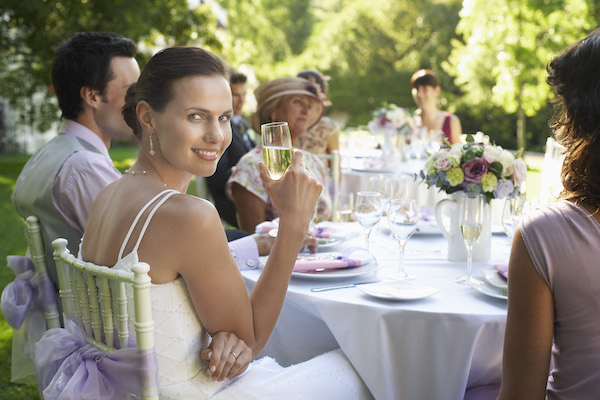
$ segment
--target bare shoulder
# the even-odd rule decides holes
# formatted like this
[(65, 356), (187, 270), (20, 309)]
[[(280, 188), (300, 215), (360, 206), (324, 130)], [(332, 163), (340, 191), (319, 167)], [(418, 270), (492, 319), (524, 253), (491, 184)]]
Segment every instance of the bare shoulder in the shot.
[(166, 219), (170, 225), (174, 225), (180, 229), (201, 228), (216, 222), (220, 223), (220, 219), (217, 211), (213, 204), (206, 200), (185, 194), (171, 196), (161, 208), (161, 219)]

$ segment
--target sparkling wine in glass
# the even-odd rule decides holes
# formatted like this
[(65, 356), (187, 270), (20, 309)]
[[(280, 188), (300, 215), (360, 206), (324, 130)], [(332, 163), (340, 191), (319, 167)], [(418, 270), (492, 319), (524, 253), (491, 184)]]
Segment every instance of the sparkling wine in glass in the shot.
[(459, 225), (467, 250), (467, 265), (466, 274), (464, 277), (457, 279), (457, 282), (463, 282), (470, 283), (472, 274), (472, 257), (473, 247), (479, 238), (482, 230), (484, 214), (484, 208), (485, 198), (482, 194), (476, 193), (464, 193), (459, 200)]
[(383, 211), (383, 206), (381, 196), (381, 194), (377, 192), (358, 192), (356, 196), (354, 212), (355, 217), (364, 229), (365, 232), (366, 248), (369, 249), (369, 238), (373, 227), (375, 227), (382, 217)]
[(266, 166), (272, 178), (276, 180), (282, 177), (291, 162), (292, 152), (291, 138), (287, 122), (273, 122), (261, 125), (261, 134), (263, 158)]
[(397, 199), (391, 199), (388, 214), (388, 222), (393, 235), (399, 244), (399, 266), (395, 273), (388, 276), (390, 278), (399, 280), (406, 279), (413, 279), (414, 277), (405, 273), (404, 263), (405, 245), (417, 228), (419, 219), (419, 208), (415, 200), (403, 198)]

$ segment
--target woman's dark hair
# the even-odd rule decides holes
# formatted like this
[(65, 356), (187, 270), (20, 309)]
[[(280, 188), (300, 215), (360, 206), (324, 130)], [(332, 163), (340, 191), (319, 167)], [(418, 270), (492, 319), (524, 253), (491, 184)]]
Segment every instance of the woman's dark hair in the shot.
[(229, 69), (223, 61), (213, 53), (197, 47), (172, 47), (160, 51), (152, 57), (144, 68), (137, 83), (130, 86), (127, 93), (122, 113), (126, 122), (133, 130), (135, 135), (140, 139), (142, 131), (136, 113), (136, 106), (141, 101), (146, 101), (155, 111), (162, 111), (173, 96), (172, 89), (173, 82), (179, 79), (191, 76), (200, 75), (204, 76), (219, 75), (228, 80)]
[(564, 189), (560, 197), (583, 201), (600, 208), (600, 29), (596, 29), (585, 38), (569, 46), (559, 55), (551, 61), (547, 67), (548, 75), (547, 82), (552, 87), (556, 97), (554, 101), (555, 113), (550, 124), (557, 139), (566, 149), (561, 175)]
[(428, 69), (421, 69), (414, 73), (411, 78), (410, 82), (411, 88), (417, 88), (421, 86), (429, 86), (436, 87), (440, 86), (439, 80), (435, 73)]
[(62, 118), (75, 119), (83, 109), (80, 91), (82, 87), (87, 87), (97, 91), (103, 96), (108, 82), (114, 78), (110, 63), (113, 57), (120, 56), (133, 58), (136, 53), (135, 43), (131, 40), (115, 34), (100, 32), (85, 32), (76, 34), (57, 51), (52, 68), (52, 79), (59, 106), (62, 112)]

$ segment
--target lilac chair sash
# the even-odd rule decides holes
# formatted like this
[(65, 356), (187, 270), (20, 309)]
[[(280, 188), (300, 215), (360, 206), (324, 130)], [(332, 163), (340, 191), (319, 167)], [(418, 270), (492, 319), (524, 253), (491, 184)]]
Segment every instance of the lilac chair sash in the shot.
[(120, 349), (108, 353), (95, 347), (87, 342), (85, 332), (72, 321), (65, 318), (65, 328), (49, 329), (35, 346), (34, 358), (39, 387), (46, 399), (114, 399), (139, 398), (143, 387), (153, 387), (157, 391), (158, 374), (156, 356), (153, 348), (144, 350), (133, 348)]
[[(14, 280), (7, 285), (3, 291), (0, 300), (0, 306), (7, 322), (16, 330), (21, 327), (26, 318), (30, 319), (27, 315), (32, 315), (36, 311), (40, 312), (43, 320), (44, 312), (44, 304), (52, 303), (56, 304), (56, 292), (53, 285), (48, 276), (42, 277), (35, 273), (33, 262), (29, 257), (17, 256), (7, 256), (7, 266), (12, 269), (16, 276)], [(42, 327), (41, 332), (45, 331), (45, 321), (41, 320)], [(27, 325), (31, 326), (32, 322), (28, 321)]]
[(47, 301), (56, 303), (56, 294), (53, 284), (47, 276), (43, 279), (35, 272), (33, 262), (29, 257), (17, 256), (7, 256), (7, 266), (12, 269), (16, 276), (14, 280), (7, 285), (3, 291), (0, 300), (0, 307), (6, 320), (14, 330), (13, 337), (13, 348), (11, 364), (11, 381), (15, 383), (35, 383), (33, 360), (33, 345), (40, 339), (47, 328), (44, 313), (44, 305)]

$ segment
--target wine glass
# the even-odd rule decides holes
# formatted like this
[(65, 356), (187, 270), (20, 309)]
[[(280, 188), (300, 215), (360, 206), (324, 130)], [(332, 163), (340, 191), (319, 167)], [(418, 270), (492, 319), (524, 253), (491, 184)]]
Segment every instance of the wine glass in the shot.
[(369, 251), (369, 237), (373, 227), (375, 227), (380, 220), (383, 213), (383, 207), (381, 194), (377, 192), (358, 192), (356, 196), (355, 202), (354, 215), (358, 221), (365, 230), (366, 247)]
[(399, 242), (399, 266), (395, 273), (388, 276), (390, 278), (399, 280), (404, 279), (413, 279), (414, 277), (407, 274), (404, 268), (404, 251), (406, 243), (416, 230), (420, 216), (418, 206), (416, 200), (403, 198), (395, 198), (390, 200), (390, 205), (388, 213), (388, 222), (394, 237)]
[(273, 180), (281, 179), (291, 162), (292, 150), (291, 138), (287, 122), (273, 122), (261, 125), (261, 135), (263, 158), (266, 166)]
[(503, 209), (502, 218), (502, 225), (504, 230), (508, 237), (512, 239), (517, 228), (523, 216), (527, 214), (529, 210), (529, 205), (525, 196), (522, 195), (515, 198), (507, 198)]
[(478, 240), (482, 230), (484, 214), (484, 205), (485, 199), (483, 195), (478, 193), (465, 193), (459, 200), (459, 216), (458, 214), (459, 225), (467, 250), (467, 265), (466, 276), (457, 279), (457, 282), (463, 282), (470, 283), (472, 274), (472, 257), (473, 245)]

